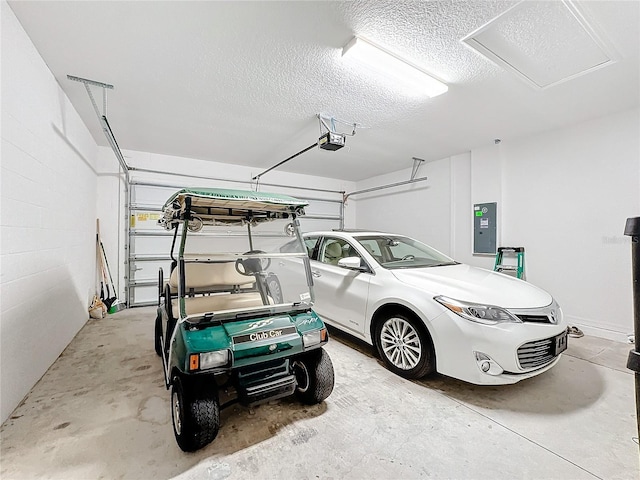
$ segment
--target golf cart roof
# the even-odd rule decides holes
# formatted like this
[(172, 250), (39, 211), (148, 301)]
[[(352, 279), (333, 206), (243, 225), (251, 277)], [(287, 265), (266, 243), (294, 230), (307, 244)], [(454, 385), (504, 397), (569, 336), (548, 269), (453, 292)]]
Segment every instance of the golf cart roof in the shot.
[(176, 222), (183, 221), (189, 203), (191, 215), (198, 218), (206, 225), (239, 225), (247, 223), (258, 223), (279, 218), (288, 218), (293, 215), (304, 215), (304, 208), (309, 203), (285, 195), (251, 191), (211, 188), (186, 188), (175, 193), (166, 201), (163, 207), (164, 216), (158, 221), (167, 229), (172, 229)]

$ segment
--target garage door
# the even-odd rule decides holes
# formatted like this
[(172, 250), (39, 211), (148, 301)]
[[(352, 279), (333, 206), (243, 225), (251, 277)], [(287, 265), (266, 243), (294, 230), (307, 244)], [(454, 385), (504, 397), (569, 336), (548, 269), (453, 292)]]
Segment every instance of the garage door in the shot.
[[(176, 190), (193, 186), (193, 181), (183, 185), (175, 184), (170, 185), (156, 182), (133, 180), (130, 185), (129, 231), (127, 248), (128, 256), (128, 266), (126, 279), (128, 306), (140, 306), (157, 304), (158, 296), (158, 269), (163, 268), (165, 278), (169, 274), (171, 262), (169, 255), (174, 232), (167, 232), (157, 224), (163, 204)], [(302, 232), (317, 230), (328, 230), (341, 228), (343, 224), (342, 197), (335, 192), (318, 190), (318, 196), (307, 196), (311, 191), (293, 187), (276, 187), (264, 186), (259, 190), (289, 195), (309, 202), (305, 216), (300, 218)], [(212, 182), (198, 182), (198, 186), (247, 189), (248, 185), (243, 186), (214, 184), (204, 185)]]

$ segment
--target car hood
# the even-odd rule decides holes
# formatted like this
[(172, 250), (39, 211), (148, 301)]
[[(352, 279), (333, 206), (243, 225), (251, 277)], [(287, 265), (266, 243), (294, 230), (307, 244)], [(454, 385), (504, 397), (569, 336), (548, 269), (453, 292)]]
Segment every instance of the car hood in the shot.
[(458, 300), (477, 303), (494, 305), (506, 308), (518, 309), (543, 307), (549, 305), (553, 300), (551, 295), (545, 291), (526, 282), (503, 274), (463, 264), (436, 267), (401, 269), (389, 270), (398, 280), (404, 283), (423, 290), (434, 296), (443, 295)]

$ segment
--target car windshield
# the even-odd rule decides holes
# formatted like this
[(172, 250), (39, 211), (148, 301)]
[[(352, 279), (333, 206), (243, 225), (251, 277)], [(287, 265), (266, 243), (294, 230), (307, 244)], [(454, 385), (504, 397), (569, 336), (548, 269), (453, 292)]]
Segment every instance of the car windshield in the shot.
[(394, 269), (428, 267), (451, 265), (459, 263), (429, 246), (411, 238), (402, 236), (382, 235), (372, 235), (370, 236), (359, 236), (355, 238), (374, 258), (382, 267), (389, 269)]

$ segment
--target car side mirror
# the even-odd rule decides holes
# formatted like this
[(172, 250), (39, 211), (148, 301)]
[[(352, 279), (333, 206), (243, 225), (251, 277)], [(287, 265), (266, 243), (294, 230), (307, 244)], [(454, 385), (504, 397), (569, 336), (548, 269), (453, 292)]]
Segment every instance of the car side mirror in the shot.
[(355, 257), (348, 257), (342, 258), (338, 260), (338, 266), (354, 270), (365, 271), (366, 269), (361, 265), (361, 261), (360, 257), (353, 256)]

